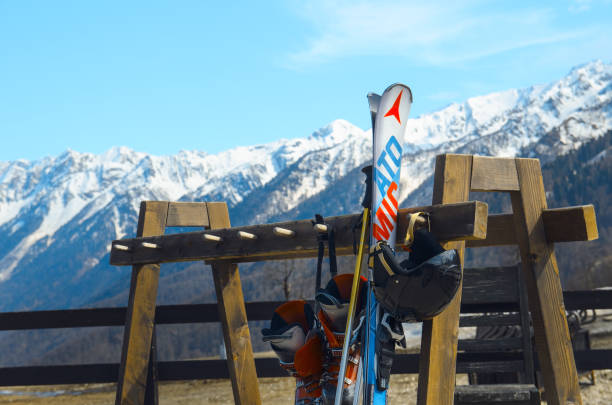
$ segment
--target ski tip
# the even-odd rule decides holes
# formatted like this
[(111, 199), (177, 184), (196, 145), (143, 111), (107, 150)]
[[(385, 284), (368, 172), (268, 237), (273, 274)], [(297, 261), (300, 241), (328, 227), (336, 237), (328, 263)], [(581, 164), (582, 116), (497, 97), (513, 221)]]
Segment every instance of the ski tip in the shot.
[(414, 102), (413, 101), (413, 97), (412, 92), (409, 86), (405, 85), (401, 83), (395, 83), (388, 86), (385, 90), (383, 94), (385, 93), (394, 87), (398, 86), (404, 88), (408, 93), (410, 103)]
[(381, 98), (382, 97), (378, 94), (373, 92), (369, 92), (367, 95), (368, 102), (370, 105), (371, 106), (378, 106), (380, 102)]

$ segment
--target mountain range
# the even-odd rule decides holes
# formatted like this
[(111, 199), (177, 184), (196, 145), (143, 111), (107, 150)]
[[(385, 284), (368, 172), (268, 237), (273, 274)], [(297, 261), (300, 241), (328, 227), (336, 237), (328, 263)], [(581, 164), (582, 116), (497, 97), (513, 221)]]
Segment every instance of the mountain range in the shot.
[[(359, 169), (371, 159), (371, 132), (339, 119), (303, 138), (284, 139), (264, 145), (238, 147), (218, 154), (210, 154), (200, 151), (183, 151), (173, 156), (153, 156), (120, 146), (98, 155), (68, 150), (59, 156), (32, 161), (20, 160), (0, 163), (0, 297), (0, 311), (74, 308), (99, 305), (124, 294), (129, 285), (130, 269), (109, 266), (110, 241), (134, 235), (140, 200), (198, 201), (224, 201), (228, 203), (232, 225), (242, 225), (312, 217), (316, 212), (327, 216), (360, 211), (362, 181)], [(572, 69), (566, 76), (555, 82), (480, 96), (410, 120), (403, 145), (401, 195), (402, 206), (428, 204), (431, 200), (433, 162), (437, 154), (450, 152), (497, 156), (537, 157), (547, 163), (578, 149), (581, 145), (601, 137), (612, 128), (612, 65), (596, 61)], [(188, 270), (187, 264), (164, 267), (165, 277)]]

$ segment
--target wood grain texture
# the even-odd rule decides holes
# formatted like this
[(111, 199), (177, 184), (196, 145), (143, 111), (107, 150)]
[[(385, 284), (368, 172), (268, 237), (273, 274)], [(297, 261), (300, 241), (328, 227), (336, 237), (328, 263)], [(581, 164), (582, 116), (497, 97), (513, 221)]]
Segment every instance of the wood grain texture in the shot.
[[(598, 232), (595, 213), (593, 205), (583, 205), (570, 207), (547, 209), (543, 211), (542, 215), (546, 236), (549, 243), (581, 241), (588, 241), (598, 239)], [(467, 240), (466, 244), (467, 248), (508, 245), (513, 245), (517, 244), (514, 223), (512, 214), (492, 214), (488, 216), (487, 235), (485, 239), (479, 239)]]
[[(234, 262), (248, 262), (289, 258), (316, 257), (318, 252), (317, 235), (310, 219), (271, 224), (219, 229), (202, 232), (192, 232), (144, 238), (126, 239), (112, 243), (130, 246), (131, 252), (111, 250), (111, 265), (122, 265), (202, 260), (230, 260)], [(430, 214), (431, 230), (440, 240), (473, 239), (486, 237), (488, 204), (476, 201), (458, 204), (440, 205), (400, 209), (398, 215), (398, 241), (402, 241), (407, 228), (409, 213), (422, 211)], [(326, 222), (334, 227), (336, 238), (336, 251), (338, 255), (353, 255), (353, 227), (360, 218), (360, 214), (325, 218)], [(272, 231), (277, 226), (295, 231), (295, 236), (291, 238), (277, 236)], [(203, 240), (203, 233), (221, 236), (222, 242), (217, 243)], [(243, 240), (238, 232), (245, 232), (258, 236), (252, 240)], [(142, 242), (155, 243), (160, 249), (149, 249), (142, 247)]]
[(540, 404), (540, 398), (538, 390), (535, 385), (527, 384), (496, 384), (494, 385), (478, 385), (462, 386), (458, 387), (455, 396), (455, 405), (465, 405), (486, 404), (493, 405), (497, 404), (504, 405), (529, 405)]
[[(417, 401), (419, 405), (433, 404), (440, 405), (452, 405), (455, 383), (458, 331), (462, 289), (461, 286), (457, 294), (446, 310), (433, 319), (423, 322)], [(466, 201), (469, 195), (469, 186), (471, 175), (472, 156), (447, 154), (437, 156), (434, 177), (433, 204), (448, 204)], [(445, 249), (458, 249), (463, 265), (464, 248), (465, 242), (451, 242), (444, 245)]]
[(166, 225), (168, 227), (209, 227), (208, 214), (207, 212), (206, 203), (200, 202), (169, 202), (168, 215)]
[[(217, 297), (219, 317), (221, 321), (227, 355), (227, 364), (231, 380), (235, 403), (240, 405), (253, 404), (261, 404), (261, 399), (250, 337), (242, 288), (237, 264), (224, 261), (212, 265), (213, 278)], [(231, 227), (226, 203), (207, 203), (209, 222), (211, 230)]]
[(521, 254), (523, 274), (527, 285), (528, 297), (533, 323), (536, 347), (542, 372), (548, 405), (565, 405), (569, 403), (582, 404), (576, 369), (566, 317), (559, 274), (553, 247), (547, 240), (542, 213), (547, 208), (545, 194), (539, 161), (535, 159), (516, 159), (516, 163), (520, 186), (520, 192), (511, 192), (511, 198), (515, 222), (515, 230)]
[(472, 191), (515, 191), (519, 190), (518, 178), (514, 158), (502, 158), (478, 156), (473, 156), (471, 183), (470, 187)]
[[(151, 343), (154, 324), (156, 300), (159, 276), (159, 265), (155, 264), (133, 265), (127, 312), (124, 331), (123, 344), (116, 398), (116, 405), (135, 405), (144, 403), (149, 361), (151, 353)], [(138, 236), (160, 235), (164, 233), (168, 210), (168, 202), (141, 202), (137, 232)]]
[(482, 304), (517, 303), (519, 300), (519, 290), (516, 282), (517, 266), (506, 266), (504, 267), (488, 267), (464, 269), (463, 274), (462, 304)]
[(552, 210), (545, 210), (543, 213), (543, 219), (548, 243), (560, 242), (581, 241), (591, 241), (599, 238), (595, 212), (593, 205), (582, 205), (584, 206), (560, 208)]

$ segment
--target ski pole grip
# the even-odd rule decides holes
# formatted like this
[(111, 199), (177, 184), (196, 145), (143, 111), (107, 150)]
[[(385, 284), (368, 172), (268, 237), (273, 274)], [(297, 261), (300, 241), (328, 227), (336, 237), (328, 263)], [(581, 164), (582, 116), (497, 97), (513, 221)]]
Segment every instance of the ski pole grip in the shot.
[(365, 193), (364, 198), (361, 205), (365, 208), (370, 208), (372, 201), (372, 165), (368, 165), (361, 170), (366, 176), (365, 185), (366, 183)]

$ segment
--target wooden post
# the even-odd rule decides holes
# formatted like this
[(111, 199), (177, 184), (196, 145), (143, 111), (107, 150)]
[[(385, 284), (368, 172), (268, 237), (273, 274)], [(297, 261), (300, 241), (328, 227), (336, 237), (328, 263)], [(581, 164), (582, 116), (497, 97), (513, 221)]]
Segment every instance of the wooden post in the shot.
[[(454, 395), (459, 317), (461, 297), (461, 286), (456, 296), (443, 313), (431, 320), (423, 322), (421, 346), (421, 355), (419, 361), (419, 380), (417, 398), (417, 404), (424, 405), (452, 405), (454, 401)], [(433, 197), (432, 204), (444, 204), (465, 201), (469, 198), (469, 184), (472, 162), (471, 156), (463, 155), (439, 155), (436, 160)], [(462, 264), (465, 241), (448, 243), (444, 244), (444, 249), (458, 249)]]
[[(261, 404), (259, 389), (245, 307), (238, 267), (235, 263), (227, 262), (215, 262), (212, 267), (214, 281), (218, 304), (219, 317), (221, 321), (227, 355), (227, 363), (230, 375), (235, 403), (240, 405), (253, 404)], [(226, 203), (207, 203), (210, 229), (227, 228), (231, 227)]]
[(545, 386), (545, 397), (549, 405), (565, 405), (569, 403), (582, 404), (572, 346), (566, 318), (559, 273), (552, 243), (548, 243), (541, 213), (547, 208), (545, 193), (539, 161), (535, 159), (516, 159), (516, 165), (520, 190), (510, 193), (514, 215), (515, 231), (520, 249), (523, 272), (527, 286), (529, 305), (533, 320), (535, 341)]
[[(569, 211), (560, 213), (547, 210), (545, 194), (539, 161), (535, 159), (481, 157), (477, 156), (446, 154), (437, 157), (434, 178), (433, 202), (443, 204), (468, 200), (469, 191), (502, 191), (511, 193), (513, 217), (499, 216), (498, 227), (490, 223), (486, 241), (473, 241), (472, 246), (518, 243), (521, 253), (523, 275), (527, 287), (529, 306), (533, 318), (536, 346), (544, 379), (547, 400), (550, 405), (582, 404), (557, 265), (553, 248), (554, 234), (559, 234), (559, 226), (552, 221), (546, 225), (546, 214), (552, 218), (562, 215), (567, 219)], [(419, 405), (452, 405), (455, 380), (455, 367), (459, 313), (461, 294), (461, 288), (454, 300), (442, 314), (430, 321), (424, 321), (419, 366), (419, 383), (417, 400)], [(576, 233), (584, 233), (587, 241), (597, 237), (597, 233), (594, 218), (585, 207), (581, 210), (571, 209), (572, 213), (582, 215), (574, 222), (566, 222), (568, 239), (573, 241)], [(463, 261), (464, 242), (455, 242), (444, 247), (459, 249)], [(495, 234), (496, 229), (507, 229), (512, 221), (515, 235), (508, 231)]]
[[(154, 325), (156, 300), (160, 268), (158, 264), (133, 265), (123, 344), (116, 398), (116, 405), (139, 405), (144, 403), (149, 361), (151, 354), (151, 343)], [(164, 233), (168, 211), (168, 202), (141, 202), (137, 232), (137, 236), (147, 236), (160, 235)]]

